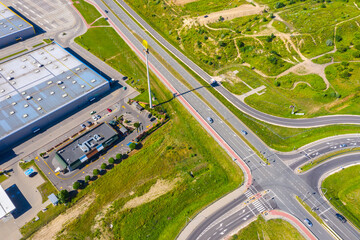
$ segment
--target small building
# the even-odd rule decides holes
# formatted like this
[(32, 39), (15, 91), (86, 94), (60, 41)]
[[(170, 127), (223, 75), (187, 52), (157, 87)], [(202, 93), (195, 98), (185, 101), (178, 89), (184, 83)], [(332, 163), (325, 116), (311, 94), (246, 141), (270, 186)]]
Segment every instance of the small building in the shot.
[(0, 185), (0, 218), (1, 218), (5, 216), (15, 210), (15, 205), (14, 205), (9, 197), (2, 187)]
[(57, 170), (63, 171), (67, 169), (71, 171), (77, 168), (82, 164), (94, 157), (98, 155), (98, 154), (109, 147), (119, 138), (118, 134), (111, 126), (106, 123), (102, 123), (89, 131), (85, 132), (81, 135), (65, 146), (58, 149), (55, 155), (54, 160)]
[(55, 207), (57, 205), (59, 201), (57, 197), (53, 192), (52, 194), (48, 196), (48, 198)]
[(119, 131), (124, 135), (126, 135), (128, 131), (124, 126), (120, 125)]
[(35, 31), (33, 26), (2, 3), (0, 1), (0, 48), (4, 47), (11, 44), (15, 43), (18, 41), (31, 37), (35, 35)]

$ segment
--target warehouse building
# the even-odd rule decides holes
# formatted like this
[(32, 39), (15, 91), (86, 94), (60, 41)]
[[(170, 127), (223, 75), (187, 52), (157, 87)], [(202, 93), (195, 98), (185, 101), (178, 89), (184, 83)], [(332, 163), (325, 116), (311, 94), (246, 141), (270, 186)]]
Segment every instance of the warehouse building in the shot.
[(110, 126), (106, 123), (102, 123), (91, 130), (87, 132), (75, 139), (70, 143), (56, 151), (54, 159), (53, 164), (57, 171), (63, 171), (67, 169), (71, 171), (77, 168), (82, 164), (86, 162), (92, 158), (99, 155), (97, 154), (104, 150), (105, 150), (113, 144), (119, 137), (116, 131)]
[(25, 20), (19, 16), (3, 4), (0, 1), (0, 48), (2, 48), (18, 41), (31, 37), (35, 35), (35, 31), (33, 26)]
[(0, 63), (0, 151), (10, 147), (18, 142), (25, 137), (35, 133), (41, 129), (53, 124), (63, 116), (73, 111), (78, 109), (83, 105), (92, 101), (110, 89), (110, 83), (56, 43), (53, 43)]
[(11, 200), (7, 194), (1, 186), (0, 187), (0, 218), (1, 218), (7, 215), (16, 209), (15, 208), (15, 207)]

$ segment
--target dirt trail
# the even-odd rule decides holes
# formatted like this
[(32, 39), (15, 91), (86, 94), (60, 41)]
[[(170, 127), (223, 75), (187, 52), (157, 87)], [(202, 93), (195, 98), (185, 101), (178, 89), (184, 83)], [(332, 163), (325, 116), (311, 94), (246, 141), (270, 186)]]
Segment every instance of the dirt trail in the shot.
[(133, 198), (124, 205), (123, 208), (124, 209), (134, 208), (138, 206), (151, 201), (172, 190), (180, 179), (181, 178), (175, 178), (175, 179), (171, 181), (172, 182), (166, 180), (160, 179), (150, 188), (149, 192), (148, 192), (141, 196)]
[(311, 84), (307, 82), (302, 81), (298, 81), (297, 83), (296, 81), (290, 90), (294, 90), (297, 86), (299, 84), (305, 84), (312, 88)]
[(230, 9), (217, 12), (215, 12), (208, 14), (206, 18), (202, 16), (197, 17), (197, 21), (202, 25), (215, 22), (219, 20), (220, 16), (224, 18), (224, 20), (229, 20), (240, 17), (251, 15), (259, 14), (265, 10), (265, 6), (261, 6), (254, 4), (257, 6), (254, 6), (250, 4), (242, 4), (244, 5)]
[(172, 0), (172, 2), (176, 5), (185, 5), (185, 4), (197, 1), (199, 0)]
[(90, 205), (91, 204), (92, 204), (95, 199), (95, 194), (93, 194), (86, 197), (85, 197), (64, 213), (60, 215), (36, 232), (31, 239), (38, 240), (51, 239), (55, 239), (57, 235), (58, 232), (62, 230), (65, 225), (69, 223), (76, 218), (86, 211)]

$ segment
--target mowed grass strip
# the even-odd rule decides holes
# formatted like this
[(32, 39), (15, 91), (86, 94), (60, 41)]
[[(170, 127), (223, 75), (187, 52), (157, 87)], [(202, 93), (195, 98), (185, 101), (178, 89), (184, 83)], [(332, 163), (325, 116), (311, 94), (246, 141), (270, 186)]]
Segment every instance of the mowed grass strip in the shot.
[(81, 14), (84, 18), (87, 23), (90, 24), (96, 20), (97, 18), (101, 17), (101, 15), (94, 6), (88, 3), (83, 0), (73, 0), (73, 4)]
[[(94, 192), (98, 195), (96, 201), (77, 219), (66, 227), (66, 231), (59, 235), (58, 239), (91, 238), (107, 235), (111, 239), (174, 239), (189, 218), (208, 204), (239, 186), (243, 181), (243, 174), (221, 147), (217, 143), (185, 109), (155, 77), (151, 86), (154, 94), (170, 116), (170, 121), (146, 139), (141, 150), (132, 153), (128, 158), (80, 192), (78, 198), (90, 192)], [(93, 28), (75, 41), (106, 61), (109, 65), (134, 78), (133, 84), (139, 88), (145, 87), (141, 84), (135, 85), (146, 81), (145, 66), (117, 34), (111, 28)], [(174, 189), (150, 202), (141, 205), (130, 210), (122, 210), (122, 206), (129, 200), (146, 192), (156, 179), (165, 179), (170, 181), (175, 178), (179, 179)], [(103, 210), (107, 213), (103, 221), (97, 216)], [(101, 39), (93, 39), (97, 34), (101, 34)], [(108, 212), (103, 209), (112, 204)], [(113, 224), (113, 230), (109, 228), (109, 223)]]
[(353, 166), (344, 169), (326, 178), (322, 183), (322, 189), (326, 197), (335, 208), (350, 221), (360, 230), (360, 166)]
[(305, 239), (291, 224), (284, 220), (280, 219), (274, 219), (266, 221), (262, 216), (259, 216), (256, 221), (253, 222), (246, 227), (242, 229), (236, 234), (232, 236), (231, 240), (249, 240), (253, 239), (264, 240), (289, 240), (287, 239), (296, 240)]

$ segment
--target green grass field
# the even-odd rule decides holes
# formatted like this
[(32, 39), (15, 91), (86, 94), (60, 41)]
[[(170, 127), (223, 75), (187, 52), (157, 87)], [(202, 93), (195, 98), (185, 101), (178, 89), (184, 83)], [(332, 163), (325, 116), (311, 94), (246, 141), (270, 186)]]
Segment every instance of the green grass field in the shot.
[(360, 166), (352, 166), (338, 172), (328, 177), (323, 181), (322, 185), (323, 191), (326, 197), (337, 210), (349, 220), (358, 228), (360, 229), (360, 174)]
[(284, 220), (280, 219), (274, 219), (265, 221), (263, 217), (259, 216), (256, 221), (253, 222), (249, 225), (242, 229), (235, 235), (230, 238), (232, 240), (256, 240), (254, 239), (261, 240), (285, 240), (292, 239), (290, 240), (301, 239), (305, 239), (291, 224)]
[(95, 7), (88, 3), (83, 0), (73, 0), (73, 4), (81, 14), (84, 18), (87, 23), (90, 24), (96, 20), (97, 18), (101, 17), (101, 15), (97, 10)]
[[(156, 79), (152, 79), (152, 90), (155, 96), (171, 117), (170, 121), (146, 139), (141, 150), (134, 153), (79, 194), (78, 198), (90, 192), (96, 192), (97, 199), (82, 216), (67, 226), (65, 232), (58, 236), (59, 239), (88, 238), (93, 238), (104, 234), (113, 239), (123, 238), (128, 239), (173, 239), (184, 225), (187, 218), (192, 216), (203, 207), (228, 192), (239, 186), (243, 180), (242, 172), (235, 165), (227, 155), (182, 106), (177, 100), (166, 101), (172, 99), (172, 94)], [(115, 32), (109, 28), (91, 28), (83, 36), (78, 37), (75, 41), (102, 59), (108, 64), (131, 78), (128, 83), (139, 89), (144, 89), (146, 85), (145, 66)], [(121, 210), (122, 206), (129, 200), (148, 191), (157, 178), (171, 180), (176, 178), (180, 179), (175, 188), (168, 193), (150, 202), (129, 210)], [(103, 207), (112, 204), (111, 208), (103, 220), (94, 220)], [(101, 34), (104, 38), (94, 41), (92, 37)], [(110, 234), (108, 222), (113, 222), (114, 226)], [(193, 201), (195, 195), (198, 201)], [(98, 227), (93, 227), (99, 221)], [(134, 192), (133, 196), (128, 194)]]
[(99, 19), (95, 22), (91, 25), (93, 26), (108, 26), (110, 25), (107, 20), (104, 19), (106, 18), (101, 18)]

